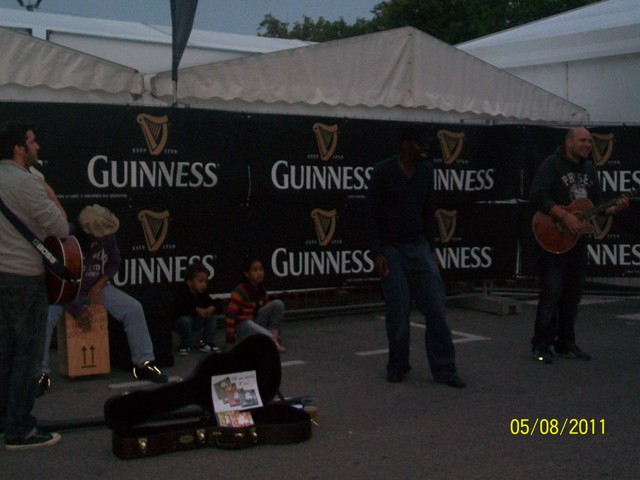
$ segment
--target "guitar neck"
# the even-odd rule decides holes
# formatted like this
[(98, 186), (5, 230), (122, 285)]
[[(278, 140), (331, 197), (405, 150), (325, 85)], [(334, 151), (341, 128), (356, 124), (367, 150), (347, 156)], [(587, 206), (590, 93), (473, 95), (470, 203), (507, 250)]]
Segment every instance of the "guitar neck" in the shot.
[[(583, 213), (583, 218), (587, 220), (592, 219), (612, 206), (615, 206), (619, 198), (617, 197), (601, 204)], [(637, 188), (625, 194), (630, 199), (637, 196), (640, 189)]]
[(615, 205), (617, 201), (617, 197), (601, 204), (588, 211), (583, 213), (583, 219), (588, 220), (592, 219), (608, 209), (610, 207)]

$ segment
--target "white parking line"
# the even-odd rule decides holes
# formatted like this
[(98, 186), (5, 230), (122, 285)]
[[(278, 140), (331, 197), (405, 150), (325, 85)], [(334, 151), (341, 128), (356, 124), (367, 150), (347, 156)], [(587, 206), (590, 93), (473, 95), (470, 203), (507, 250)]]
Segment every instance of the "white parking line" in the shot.
[[(459, 331), (452, 330), (452, 334), (462, 338), (455, 338), (452, 343), (462, 343), (478, 341), (486, 341), (491, 340), (491, 338)], [(356, 356), (368, 356), (386, 354), (388, 353), (388, 349), (379, 349), (377, 350), (366, 351), (360, 352), (356, 352)], [(427, 327), (423, 324), (414, 322), (410, 322), (411, 326), (423, 329)]]
[(281, 366), (284, 367), (302, 365), (307, 363), (307, 362), (300, 360), (291, 360), (293, 361), (289, 361), (281, 362)]
[[(621, 300), (620, 298), (602, 297), (593, 297), (585, 296), (580, 300), (580, 305), (591, 305), (611, 303), (617, 302)], [(537, 298), (530, 300), (521, 302), (530, 305), (538, 305), (538, 299)]]
[(357, 357), (358, 356), (367, 356), (384, 354), (388, 353), (388, 349), (379, 349), (381, 350), (376, 350), (361, 352), (356, 352)]
[(622, 315), (618, 315), (617, 318), (620, 318), (630, 320), (640, 320), (640, 313), (635, 313), (637, 314), (630, 314)]

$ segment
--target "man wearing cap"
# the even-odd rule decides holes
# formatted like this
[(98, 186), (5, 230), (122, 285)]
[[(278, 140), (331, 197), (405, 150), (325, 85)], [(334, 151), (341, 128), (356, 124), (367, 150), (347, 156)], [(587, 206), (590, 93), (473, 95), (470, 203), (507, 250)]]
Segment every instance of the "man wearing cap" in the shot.
[(445, 293), (442, 279), (432, 254), (434, 233), (433, 166), (426, 159), (427, 144), (423, 130), (418, 127), (406, 127), (401, 130), (399, 138), (401, 152), (377, 164), (372, 175), (368, 191), (366, 216), (369, 240), (377, 272), (380, 276), (385, 300), (385, 317), (389, 351), (387, 370), (387, 380), (394, 383), (401, 382), (410, 369), (410, 317), (414, 302), (420, 312), (424, 315), (426, 324), (425, 343), (429, 366), (435, 381), (456, 388), (463, 388), (466, 384), (458, 377), (455, 361), (455, 353), (450, 330), (445, 320)]
[(119, 227), (119, 219), (105, 207), (96, 204), (83, 208), (78, 218), (80, 229), (76, 235), (82, 247), (84, 260), (82, 284), (77, 300), (63, 307), (58, 305), (49, 307), (44, 357), (42, 365), (43, 374), (40, 380), (40, 395), (50, 386), (49, 348), (54, 327), (66, 309), (80, 324), (90, 322), (90, 315), (84, 304), (103, 304), (108, 313), (117, 321), (122, 322), (131, 352), (131, 358), (133, 365), (133, 374), (136, 379), (162, 383), (166, 382), (167, 378), (154, 364), (153, 347), (142, 306), (138, 301), (113, 285), (111, 281), (118, 271), (121, 258), (115, 234)]

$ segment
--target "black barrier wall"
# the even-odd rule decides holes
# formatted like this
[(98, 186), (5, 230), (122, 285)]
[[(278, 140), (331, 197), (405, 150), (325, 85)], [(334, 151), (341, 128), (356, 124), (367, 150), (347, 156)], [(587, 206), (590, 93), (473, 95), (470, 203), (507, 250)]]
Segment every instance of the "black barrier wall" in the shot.
[[(397, 133), (402, 124), (397, 122), (272, 115), (252, 115), (192, 109), (61, 104), (0, 103), (0, 122), (24, 117), (36, 123), (44, 174), (73, 219), (86, 204), (100, 203), (113, 211), (121, 220), (119, 239), (123, 263), (115, 282), (123, 288), (169, 287), (183, 280), (186, 266), (197, 259), (209, 269), (214, 293), (227, 293), (239, 279), (242, 259), (248, 252), (262, 256), (268, 269), (267, 286), (272, 291), (346, 286), (376, 281), (364, 225), (364, 205), (370, 174), (375, 163), (397, 152)], [(530, 227), (533, 212), (527, 201), (529, 185), (540, 162), (563, 141), (564, 129), (534, 126), (477, 126), (428, 124), (424, 126), (433, 139), (430, 150), (438, 206), (436, 252), (446, 280), (502, 279), (535, 274), (536, 245)], [(590, 248), (591, 276), (640, 276), (640, 234), (636, 226), (638, 207), (634, 204), (624, 214), (597, 225)], [(594, 127), (594, 160), (599, 167), (606, 199), (640, 186), (640, 127)]]

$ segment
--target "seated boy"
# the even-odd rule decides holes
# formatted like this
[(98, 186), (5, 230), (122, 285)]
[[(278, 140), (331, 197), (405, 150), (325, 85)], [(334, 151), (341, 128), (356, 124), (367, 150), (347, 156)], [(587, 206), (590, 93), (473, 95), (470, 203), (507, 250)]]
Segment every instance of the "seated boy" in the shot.
[(214, 342), (216, 331), (216, 318), (213, 313), (217, 311), (214, 301), (207, 292), (209, 275), (207, 270), (202, 264), (193, 263), (186, 269), (185, 280), (176, 293), (174, 330), (181, 336), (177, 355), (188, 355), (195, 342), (195, 332), (203, 329), (202, 338), (199, 343), (199, 350), (205, 352), (219, 351)]

